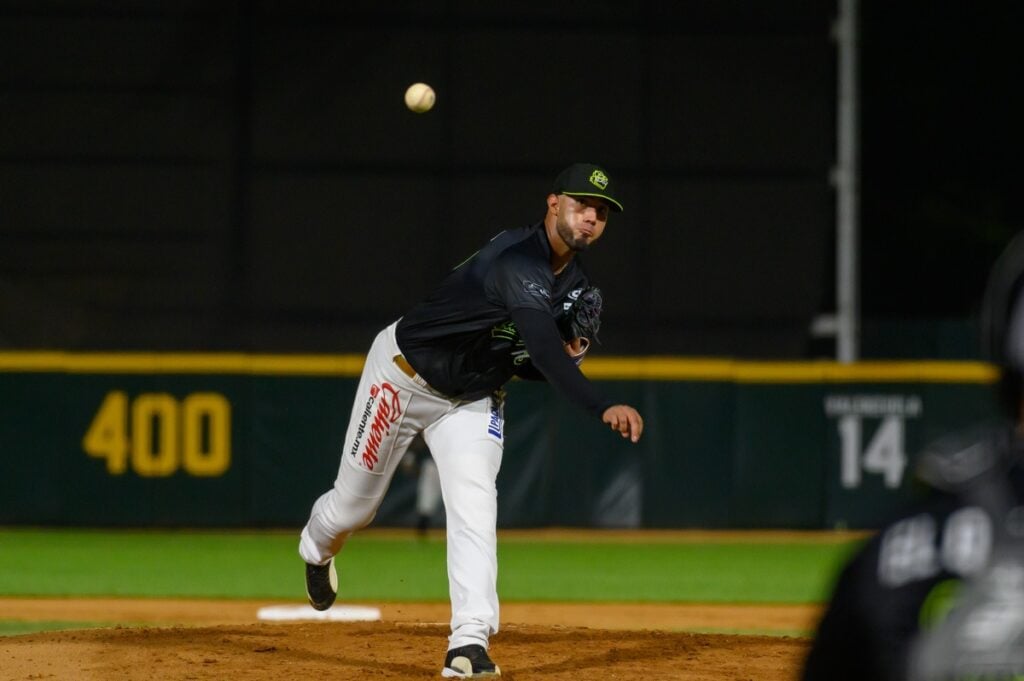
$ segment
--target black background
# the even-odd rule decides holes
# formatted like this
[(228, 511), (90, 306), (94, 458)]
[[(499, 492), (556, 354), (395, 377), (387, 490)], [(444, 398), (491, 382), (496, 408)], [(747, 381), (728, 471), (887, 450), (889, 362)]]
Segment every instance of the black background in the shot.
[(1023, 226), (1020, 200), (1021, 106), (1015, 91), (1020, 80), (1021, 55), (1015, 44), (1015, 14), (1010, 3), (866, 2), (863, 6), (862, 49), (863, 229), (864, 313), (872, 317), (959, 317), (975, 313), (988, 267), (1008, 239)]
[[(607, 295), (603, 352), (796, 357), (831, 353), (831, 345), (810, 337), (811, 320), (832, 309), (835, 214), (829, 172), (834, 161), (836, 54), (828, 33), (837, 8), (828, 2), (386, 2), (40, 1), (0, 3), (0, 346), (19, 348), (364, 351), (374, 333), (498, 230), (540, 219), (548, 184), (561, 167), (577, 159), (604, 163), (623, 189), (627, 212), (617, 216), (586, 261)], [(990, 262), (1021, 223), (1016, 199), (1019, 106), (1011, 100), (1018, 60), (1012, 52), (1012, 14), (1000, 5), (861, 2), (862, 307), (866, 356), (971, 355), (971, 322)], [(421, 80), (435, 85), (439, 102), (429, 114), (411, 114), (400, 101), (406, 85)]]

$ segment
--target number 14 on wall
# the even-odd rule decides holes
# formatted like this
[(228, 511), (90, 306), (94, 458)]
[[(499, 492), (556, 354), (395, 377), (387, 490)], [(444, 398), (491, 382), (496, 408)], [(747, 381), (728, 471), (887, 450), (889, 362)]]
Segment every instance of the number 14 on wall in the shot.
[[(824, 408), (826, 416), (836, 419), (840, 442), (840, 482), (843, 488), (854, 489), (861, 487), (864, 473), (881, 474), (886, 488), (895, 489), (901, 485), (908, 460), (905, 450), (905, 431), (906, 419), (920, 417), (923, 412), (923, 399), (917, 394), (832, 394), (825, 397)], [(867, 422), (879, 424), (865, 447), (864, 442)]]
[(863, 428), (863, 416), (850, 414), (837, 418), (841, 444), (840, 480), (843, 488), (852, 489), (859, 487), (862, 481), (862, 471), (882, 475), (886, 487), (892, 489), (900, 486), (907, 463), (907, 458), (904, 448), (904, 419), (900, 416), (892, 415), (881, 418), (881, 423), (866, 448), (862, 450)]
[(180, 401), (168, 393), (143, 393), (131, 400), (123, 391), (112, 391), (106, 395), (82, 440), (82, 447), (89, 456), (105, 459), (108, 474), (123, 475), (129, 467), (138, 475), (144, 477), (163, 477), (172, 475), (180, 469), (193, 476), (212, 477), (223, 475), (229, 468), (231, 459), (230, 420), (230, 403), (222, 394), (209, 392), (189, 394)]

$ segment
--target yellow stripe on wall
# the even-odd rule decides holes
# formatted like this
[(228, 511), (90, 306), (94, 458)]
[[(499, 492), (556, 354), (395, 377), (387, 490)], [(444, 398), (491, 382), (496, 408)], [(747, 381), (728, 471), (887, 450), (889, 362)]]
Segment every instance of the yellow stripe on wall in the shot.
[(620, 380), (650, 380), (733, 381), (743, 383), (833, 383), (856, 382), (925, 382), (992, 383), (999, 373), (994, 366), (983, 362), (953, 361), (921, 361), (863, 362), (844, 364), (828, 361), (788, 361), (770, 362), (662, 357), (609, 358), (588, 359), (583, 365), (586, 374), (593, 379)]
[[(583, 370), (589, 378), (602, 380), (719, 381), (745, 383), (839, 383), (862, 382), (875, 383), (896, 382), (993, 383), (999, 374), (994, 366), (982, 362), (960, 361), (879, 361), (848, 364), (820, 360), (767, 362), (658, 356), (641, 357), (595, 357), (584, 361)], [(285, 355), (234, 353), (111, 353), (15, 351), (0, 353), (0, 372), (14, 373), (137, 374), (219, 374), (359, 377), (366, 356), (357, 354)]]
[(15, 372), (111, 373), (120, 374), (233, 374), (339, 376), (359, 376), (366, 356), (354, 354), (334, 355), (281, 355), (234, 353), (80, 353), (58, 352), (0, 352), (0, 371)]

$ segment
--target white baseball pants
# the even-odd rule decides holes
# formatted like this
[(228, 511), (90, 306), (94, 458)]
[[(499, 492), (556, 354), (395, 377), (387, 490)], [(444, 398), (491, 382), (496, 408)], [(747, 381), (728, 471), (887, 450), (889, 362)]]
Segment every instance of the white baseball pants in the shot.
[(420, 470), (417, 482), (416, 512), (420, 516), (432, 516), (436, 510), (441, 499), (440, 481), (436, 464), (432, 458), (426, 458), (420, 464)]
[(489, 636), (499, 629), (499, 608), (496, 589), (497, 568), (496, 545), (497, 494), (496, 481), (503, 452), (503, 404), (500, 398), (485, 398), (471, 402), (455, 401), (435, 392), (401, 360), (393, 323), (378, 335), (369, 351), (358, 388), (334, 486), (315, 501), (309, 520), (301, 533), (299, 553), (307, 563), (324, 564), (340, 551), (349, 535), (371, 523), (400, 461), (417, 433), (422, 431), (438, 469), (447, 523), (447, 561), (452, 615), (449, 648), (472, 644), (488, 645)]

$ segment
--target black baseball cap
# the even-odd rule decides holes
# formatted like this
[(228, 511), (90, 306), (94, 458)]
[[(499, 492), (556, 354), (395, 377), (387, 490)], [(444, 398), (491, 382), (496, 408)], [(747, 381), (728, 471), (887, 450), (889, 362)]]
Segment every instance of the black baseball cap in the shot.
[(623, 212), (623, 206), (614, 196), (615, 191), (611, 180), (607, 173), (600, 167), (594, 164), (586, 163), (576, 163), (566, 168), (556, 177), (552, 193), (556, 194), (564, 194), (575, 197), (580, 196), (592, 196), (606, 200), (614, 212)]

